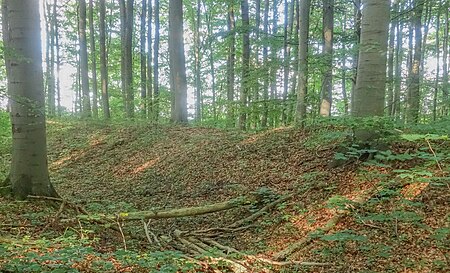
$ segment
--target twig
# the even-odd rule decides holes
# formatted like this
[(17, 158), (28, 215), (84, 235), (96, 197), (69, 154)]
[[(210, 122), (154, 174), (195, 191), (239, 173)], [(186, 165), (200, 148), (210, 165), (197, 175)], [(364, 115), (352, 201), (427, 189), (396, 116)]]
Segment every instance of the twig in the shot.
[(147, 239), (150, 244), (153, 244), (153, 242), (151, 238), (150, 237), (149, 231), (148, 229), (148, 225), (143, 219), (142, 221), (144, 228), (145, 234)]
[(431, 145), (428, 139), (425, 138), (426, 141), (430, 150), (434, 156), (435, 160), (440, 171), (442, 172), (443, 170), (438, 160), (437, 161), (437, 157), (436, 154)]
[(120, 232), (124, 246), (124, 250), (126, 251), (127, 250), (127, 246), (125, 237), (119, 220), (118, 218), (116, 222)]
[(27, 198), (36, 199), (45, 200), (49, 200), (54, 201), (61, 202), (65, 201), (61, 198), (55, 197), (42, 196), (38, 196), (28, 195)]

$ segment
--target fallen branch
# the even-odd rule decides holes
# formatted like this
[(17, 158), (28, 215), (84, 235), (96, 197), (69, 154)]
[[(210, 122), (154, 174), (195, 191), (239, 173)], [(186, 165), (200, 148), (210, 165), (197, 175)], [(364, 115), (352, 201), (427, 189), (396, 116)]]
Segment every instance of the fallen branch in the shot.
[(203, 206), (183, 208), (167, 210), (152, 210), (148, 211), (128, 212), (120, 213), (116, 215), (106, 215), (100, 216), (96, 215), (85, 217), (87, 216), (78, 216), (83, 219), (87, 218), (88, 220), (94, 217), (94, 219), (102, 219), (124, 221), (128, 221), (150, 219), (155, 219), (176, 218), (183, 217), (200, 215), (222, 211), (227, 210), (241, 206), (249, 205), (252, 201), (247, 198), (237, 198), (224, 202), (207, 205)]

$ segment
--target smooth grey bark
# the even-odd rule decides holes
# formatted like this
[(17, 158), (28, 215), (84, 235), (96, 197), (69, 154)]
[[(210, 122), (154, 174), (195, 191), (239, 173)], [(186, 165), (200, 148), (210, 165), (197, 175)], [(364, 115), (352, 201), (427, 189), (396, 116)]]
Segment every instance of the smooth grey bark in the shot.
[(188, 120), (187, 115), (187, 87), (183, 35), (183, 7), (182, 0), (169, 0), (169, 49), (170, 71), (170, 83), (172, 94), (172, 102), (171, 121), (175, 123), (187, 123)]
[(324, 64), (325, 66), (324, 77), (321, 91), (321, 95), (320, 116), (327, 117), (331, 115), (332, 99), (332, 82), (333, 60), (333, 45), (334, 23), (334, 0), (323, 0), (323, 42), (324, 40), (323, 49)]
[(105, 0), (99, 0), (100, 18), (99, 27), (100, 33), (99, 37), (100, 43), (100, 63), (101, 83), (102, 103), (103, 115), (105, 119), (110, 119), (111, 115), (110, 114), (109, 100), (108, 87), (108, 74), (107, 65), (106, 42), (106, 13)]
[[(279, 59), (277, 55), (277, 51), (278, 43), (274, 38), (270, 45), (270, 62), (269, 69), (270, 91), (270, 102), (268, 105), (268, 120), (269, 126), (276, 127), (278, 119), (275, 115), (275, 103), (277, 96), (277, 81), (278, 77), (277, 76), (279, 63)], [(278, 32), (278, 0), (272, 0), (272, 37), (276, 37)]]
[(361, 29), (361, 38), (359, 54), (358, 71), (354, 96), (354, 103), (352, 111), (352, 115), (356, 117), (363, 117), (382, 116), (384, 113), (385, 89), (386, 83), (386, 59), (390, 12), (390, 0), (364, 0), (363, 5)]
[(239, 125), (240, 129), (244, 130), (246, 129), (247, 115), (248, 102), (249, 84), (250, 52), (250, 44), (249, 31), (250, 33), (249, 24), (249, 11), (248, 0), (241, 0), (241, 7), (242, 25), (243, 31), (242, 38), (243, 36), (242, 55), (242, 75), (241, 79), (240, 102), (241, 105), (240, 110)]
[(234, 5), (230, 2), (227, 7), (228, 7), (227, 21), (228, 41), (227, 71), (227, 103), (228, 101), (227, 110), (227, 117), (228, 121), (227, 123), (228, 127), (235, 127), (235, 112), (234, 100), (235, 70), (236, 50), (235, 45), (236, 41), (235, 34), (235, 24)]
[(89, 87), (88, 64), (87, 44), (86, 33), (86, 0), (79, 0), (79, 27), (78, 31), (79, 37), (79, 45), (80, 67), (81, 84), (82, 94), (82, 117), (86, 118), (91, 117), (92, 113), (91, 114), (90, 92)]
[(56, 112), (55, 107), (56, 102), (55, 97), (56, 97), (55, 69), (55, 19), (56, 14), (54, 12), (54, 6), (47, 2), (48, 14), (47, 22), (49, 25), (49, 32), (46, 34), (49, 35), (49, 40), (48, 38), (49, 44), (48, 43), (49, 50), (48, 65), (49, 71), (47, 71), (48, 77), (47, 101), (48, 111), (48, 116), (55, 116)]
[(298, 57), (299, 61), (298, 76), (297, 101), (295, 123), (299, 126), (304, 126), (306, 118), (306, 105), (308, 82), (308, 53), (309, 31), (309, 25), (311, 2), (310, 0), (301, 0), (299, 8), (300, 21), (299, 38), (299, 48)]
[(94, 118), (98, 118), (98, 92), (97, 69), (96, 50), (95, 41), (96, 41), (94, 25), (94, 13), (93, 0), (89, 0), (89, 20), (90, 42), (90, 52), (92, 63), (91, 61), (92, 79), (92, 113)]
[[(397, 31), (397, 36), (395, 50), (395, 69), (394, 92), (394, 99), (392, 109), (392, 115), (397, 119), (400, 113), (400, 107), (401, 103), (400, 98), (402, 78), (402, 72), (403, 54), (403, 50), (402, 46), (403, 42), (403, 33), (402, 31), (403, 27), (403, 23), (400, 22), (397, 26), (396, 33)], [(401, 10), (401, 7), (398, 8)]]
[(50, 182), (48, 169), (45, 115), (45, 101), (43, 81), (41, 41), (41, 35), (38, 0), (15, 0), (7, 2), (7, 14), (8, 30), (7, 47), (17, 53), (8, 57), (8, 89), (12, 99), (10, 100), (11, 108), (10, 114), (12, 126), (12, 155), (11, 168), (9, 177), (14, 198), (24, 199), (29, 195), (51, 196), (56, 197), (57, 193)]

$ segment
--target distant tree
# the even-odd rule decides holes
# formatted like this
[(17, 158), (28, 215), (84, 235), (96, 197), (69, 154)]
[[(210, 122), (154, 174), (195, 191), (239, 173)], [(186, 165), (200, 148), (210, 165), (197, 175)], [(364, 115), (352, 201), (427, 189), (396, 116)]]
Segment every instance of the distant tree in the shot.
[[(142, 8), (140, 14), (140, 81), (141, 103), (141, 114), (143, 118), (147, 117), (148, 106), (147, 91), (147, 65), (146, 42), (146, 30), (147, 24), (146, 26), (147, 8), (147, 0), (142, 0)], [(151, 18), (148, 19), (151, 20)]]
[(119, 0), (121, 16), (121, 48), (122, 56), (121, 60), (122, 80), (122, 86), (125, 98), (125, 102), (126, 118), (134, 118), (134, 106), (135, 108), (134, 99), (133, 74), (133, 54), (132, 56), (133, 47), (132, 49), (134, 21), (133, 14), (134, 0)]
[(323, 53), (325, 70), (324, 73), (324, 77), (322, 85), (321, 97), (320, 114), (322, 116), (327, 117), (331, 115), (332, 97), (332, 92), (333, 88), (332, 83), (333, 59), (333, 44), (334, 22), (334, 0), (324, 0), (323, 3)]
[(227, 99), (228, 103), (227, 107), (227, 111), (228, 127), (235, 127), (234, 107), (234, 103), (235, 73), (236, 47), (235, 28), (235, 24), (234, 5), (232, 0), (227, 5), (228, 10), (227, 17), (228, 44), (227, 57)]
[(170, 82), (172, 94), (172, 104), (171, 121), (177, 123), (187, 123), (187, 87), (183, 35), (184, 32), (183, 27), (183, 9), (182, 0), (169, 0), (169, 48), (170, 70)]
[(88, 64), (87, 46), (86, 31), (86, 0), (80, 0), (79, 3), (79, 44), (80, 66), (81, 79), (82, 97), (82, 117), (91, 117), (91, 113), (90, 92), (89, 87)]
[(97, 99), (98, 90), (97, 71), (96, 50), (95, 41), (96, 41), (94, 25), (95, 25), (94, 20), (94, 13), (93, 0), (89, 0), (89, 19), (90, 41), (90, 53), (91, 57), (92, 85), (92, 113), (94, 118), (98, 118), (98, 97)]
[(249, 11), (248, 0), (241, 0), (241, 8), (242, 24), (243, 32), (242, 65), (241, 89), (240, 94), (240, 100), (241, 108), (239, 120), (239, 126), (242, 130), (246, 130), (247, 116), (247, 107), (248, 101), (249, 83), (250, 79), (249, 78), (250, 54), (250, 40), (249, 36), (250, 31), (249, 20)]
[(12, 157), (9, 178), (12, 188), (12, 193), (15, 198), (24, 199), (29, 195), (50, 196), (56, 197), (57, 193), (50, 182), (48, 169), (45, 116), (45, 102), (42, 64), (41, 35), (38, 0), (15, 0), (7, 2), (6, 9), (12, 12), (7, 12), (8, 32), (2, 32), (8, 36), (7, 45), (15, 54), (11, 54), (8, 58), (9, 63), (7, 67), (9, 71), (8, 86), (9, 93), (12, 99), (10, 100), (11, 110), (10, 114), (12, 126)]
[(155, 24), (155, 28), (154, 49), (153, 47), (154, 52), (153, 63), (154, 63), (153, 72), (154, 83), (153, 86), (154, 92), (153, 90), (154, 100), (154, 110), (153, 108), (154, 113), (155, 121), (158, 121), (159, 117), (159, 99), (160, 101), (159, 94), (160, 94), (159, 89), (159, 58), (160, 36), (160, 8), (159, 1), (155, 0), (154, 15), (155, 21), (154, 26)]
[(415, 0), (414, 3), (415, 4), (414, 11), (413, 23), (414, 27), (414, 52), (410, 70), (410, 85), (408, 89), (407, 100), (407, 122), (413, 123), (417, 123), (419, 118), (420, 102), (420, 84), (421, 68), (422, 46), (422, 23), (423, 1)]
[(109, 102), (108, 85), (108, 74), (107, 65), (106, 42), (106, 13), (105, 0), (99, 0), (100, 18), (100, 25), (99, 23), (100, 33), (99, 37), (100, 43), (100, 66), (101, 78), (102, 100), (102, 104), (103, 114), (105, 119), (109, 119), (111, 117), (110, 112)]
[(298, 62), (299, 60), (298, 83), (297, 95), (296, 118), (296, 124), (302, 126), (304, 125), (306, 117), (306, 102), (308, 79), (308, 52), (309, 30), (310, 9), (311, 5), (311, 0), (301, 0), (299, 8), (300, 16), (299, 43)]

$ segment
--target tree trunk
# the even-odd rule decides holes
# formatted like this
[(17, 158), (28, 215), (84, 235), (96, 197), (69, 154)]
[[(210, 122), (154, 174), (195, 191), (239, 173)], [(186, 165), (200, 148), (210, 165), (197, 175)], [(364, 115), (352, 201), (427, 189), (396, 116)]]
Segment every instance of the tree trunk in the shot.
[(422, 24), (421, 20), (423, 9), (423, 4), (420, 0), (415, 0), (414, 19), (414, 51), (413, 60), (411, 64), (410, 79), (410, 86), (408, 90), (407, 99), (407, 123), (417, 123), (419, 119), (420, 101), (420, 78), (421, 72), (422, 30)]
[(155, 21), (155, 28), (154, 51), (154, 56), (153, 60), (154, 64), (153, 73), (154, 82), (153, 86), (154, 90), (153, 92), (154, 98), (154, 105), (153, 109), (154, 115), (154, 120), (157, 122), (159, 119), (159, 49), (160, 43), (159, 45), (160, 39), (160, 10), (159, 1), (155, 0), (155, 9), (154, 7), (155, 15), (154, 13)]
[(100, 41), (100, 62), (101, 70), (100, 68), (101, 76), (102, 100), (102, 104), (103, 114), (105, 119), (110, 119), (111, 115), (110, 114), (109, 102), (108, 85), (108, 77), (106, 47), (106, 13), (105, 0), (99, 0), (100, 18), (100, 33), (99, 37)]
[(133, 30), (133, 24), (134, 20), (133, 13), (133, 0), (119, 0), (121, 17), (121, 70), (122, 90), (125, 101), (125, 113), (127, 118), (134, 118), (134, 99), (133, 76), (132, 44)]
[(184, 48), (183, 33), (183, 9), (182, 0), (169, 0), (169, 48), (170, 70), (170, 76), (171, 90), (173, 94), (171, 121), (177, 123), (187, 123), (187, 88), (185, 62)]
[[(401, 88), (402, 76), (403, 50), (402, 46), (403, 42), (403, 23), (399, 23), (397, 26), (397, 36), (395, 52), (395, 69), (394, 92), (394, 98), (393, 102), (392, 115), (397, 119), (400, 113), (400, 98)], [(399, 11), (401, 11), (401, 8), (399, 4)]]
[[(394, 67), (395, 37), (398, 21), (395, 17), (391, 22), (389, 31), (388, 54), (388, 63), (387, 67), (388, 69), (387, 73), (388, 77), (387, 83), (388, 87), (387, 102), (387, 113), (390, 117), (394, 115), (393, 111), (394, 107), (393, 108), (394, 102)], [(396, 6), (399, 4), (395, 3), (394, 6), (394, 10), (397, 11)]]
[(60, 53), (59, 32), (59, 26), (57, 10), (57, 0), (54, 0), (53, 6), (54, 22), (54, 31), (56, 51), (56, 86), (57, 106), (57, 110), (58, 116), (62, 116), (61, 97), (61, 91), (60, 76), (61, 64)]
[(436, 19), (436, 42), (435, 46), (436, 56), (436, 74), (434, 87), (433, 98), (433, 104), (432, 109), (433, 117), (433, 121), (436, 121), (437, 117), (437, 98), (439, 89), (440, 63), (440, 27), (441, 13), (441, 9), (438, 8), (438, 13)]
[(148, 106), (147, 93), (147, 57), (145, 49), (146, 49), (146, 27), (147, 5), (147, 0), (142, 0), (142, 7), (140, 17), (140, 81), (141, 103), (141, 114), (143, 118), (147, 117)]
[(353, 73), (352, 85), (351, 94), (351, 109), (353, 109), (354, 105), (354, 94), (356, 87), (356, 82), (358, 71), (359, 53), (359, 49), (361, 33), (361, 21), (362, 17), (361, 8), (361, 0), (355, 0), (354, 3), (354, 33), (353, 56), (353, 63), (352, 67)]
[(240, 96), (240, 102), (241, 106), (240, 111), (239, 126), (241, 130), (246, 130), (247, 114), (248, 107), (247, 102), (249, 87), (249, 74), (250, 56), (249, 23), (249, 11), (248, 0), (241, 0), (241, 12), (242, 20), (243, 36), (242, 71), (241, 87)]
[[(352, 115), (356, 117), (363, 117), (382, 116), (384, 112), (385, 86), (386, 84), (386, 58), (389, 24), (390, 0), (363, 0), (363, 9), (360, 50), (359, 52), (358, 73), (354, 98), (354, 106), (352, 110)], [(365, 138), (365, 136), (360, 137)]]
[(195, 70), (195, 95), (196, 99), (195, 104), (195, 117), (197, 122), (201, 122), (202, 118), (202, 94), (201, 71), (201, 43), (200, 39), (201, 17), (201, 1), (197, 0), (196, 18), (194, 34), (194, 44), (195, 50), (194, 48)]
[(300, 8), (300, 18), (299, 41), (299, 51), (298, 55), (299, 63), (298, 82), (297, 97), (296, 116), (295, 123), (300, 126), (304, 126), (306, 118), (306, 101), (308, 81), (308, 52), (309, 30), (309, 24), (311, 0), (301, 0), (299, 8)]
[(300, 20), (299, 11), (299, 0), (294, 0), (295, 4), (295, 26), (293, 36), (293, 42), (294, 48), (293, 57), (294, 55), (293, 70), (292, 81), (291, 88), (289, 96), (290, 101), (289, 104), (289, 110), (288, 117), (290, 123), (291, 121), (295, 119), (294, 110), (295, 105), (294, 100), (294, 99), (296, 95), (297, 86), (299, 59), (299, 44), (299, 24)]
[(332, 97), (332, 82), (333, 60), (333, 43), (334, 21), (334, 0), (323, 0), (323, 38), (324, 42), (323, 49), (323, 54), (325, 65), (325, 73), (322, 86), (321, 95), (322, 98), (320, 108), (320, 116), (327, 117), (331, 115)]
[(7, 46), (16, 52), (20, 53), (9, 56), (10, 65), (6, 65), (9, 70), (8, 89), (12, 97), (10, 114), (12, 127), (12, 153), (11, 168), (9, 177), (11, 183), (13, 196), (19, 199), (24, 199), (29, 195), (52, 196), (56, 198), (57, 194), (50, 181), (48, 172), (45, 115), (45, 101), (43, 81), (41, 42), (41, 35), (38, 0), (16, 0), (7, 2), (7, 20), (9, 24), (9, 29), (7, 41)]
[(48, 85), (47, 94), (48, 116), (55, 116), (56, 111), (55, 110), (55, 51), (55, 22), (54, 17), (57, 15), (55, 14), (51, 4), (47, 2), (48, 15), (47, 22), (49, 25), (49, 30), (50, 30), (47, 34), (49, 37), (48, 42), (49, 40), (49, 55), (47, 59), (49, 63), (47, 66), (49, 70), (47, 72), (48, 80), (47, 87)]
[(448, 1), (445, 1), (445, 17), (444, 15), (445, 21), (444, 33), (443, 48), (443, 76), (442, 80), (443, 84), (442, 88), (443, 100), (442, 115), (446, 117), (449, 113), (450, 106), (449, 93), (449, 85), (448, 62), (448, 54), (449, 46), (448, 42), (449, 30), (450, 21), (449, 23), (449, 5), (450, 5)]
[(208, 44), (209, 50), (209, 62), (211, 77), (212, 102), (213, 114), (213, 119), (215, 123), (217, 120), (217, 102), (216, 81), (216, 76), (214, 68), (214, 60), (213, 37), (213, 26), (211, 18), (212, 16), (212, 10), (207, 16), (207, 29), (209, 40)]
[(97, 77), (97, 64), (96, 57), (95, 40), (94, 17), (93, 0), (89, 0), (89, 18), (90, 40), (90, 48), (92, 61), (91, 66), (92, 64), (92, 95), (93, 93), (92, 100), (93, 98), (92, 107), (93, 117), (98, 119), (98, 100), (97, 96), (98, 92), (97, 84), (98, 86)]
[(86, 118), (91, 117), (91, 113), (90, 92), (89, 87), (88, 64), (87, 46), (86, 31), (86, 0), (80, 0), (79, 3), (79, 44), (80, 66), (81, 81), (82, 95), (82, 117)]
[[(268, 118), (269, 118), (269, 126), (276, 127), (277, 119), (275, 112), (276, 107), (275, 103), (277, 95), (277, 76), (278, 68), (277, 43), (276, 39), (273, 39), (270, 45), (270, 52), (271, 54), (270, 59), (271, 59), (269, 67), (270, 92), (270, 98)], [(278, 28), (278, 0), (273, 0), (272, 21), (272, 36), (275, 37), (277, 36)]]
[(264, 38), (265, 42), (263, 48), (263, 61), (264, 71), (263, 76), (264, 74), (263, 91), (263, 112), (261, 124), (261, 128), (266, 128), (268, 124), (268, 115), (269, 109), (268, 111), (269, 90), (268, 92), (269, 86), (269, 73), (268, 50), (268, 32), (269, 26), (268, 28), (269, 20), (269, 0), (265, 0), (264, 5), (264, 9), (263, 28)]
[(290, 33), (292, 33), (293, 18), (294, 14), (293, 12), (295, 5), (294, 1), (291, 2), (291, 12), (289, 15), (289, 8), (288, 1), (284, 0), (284, 23), (283, 52), (284, 67), (283, 73), (284, 71), (283, 78), (283, 92), (282, 97), (283, 101), (282, 110), (282, 123), (287, 126), (287, 102), (289, 86), (290, 61), (290, 47), (288, 44), (288, 37), (290, 40)]
[(153, 82), (152, 57), (152, 15), (153, 11), (152, 6), (152, 0), (143, 0), (147, 2), (147, 15), (148, 19), (147, 20), (147, 46), (148, 50), (147, 55), (147, 77), (146, 81), (147, 87), (146, 89), (147, 93), (146, 97), (147, 113), (147, 118), (153, 119), (154, 115), (153, 110), (153, 97), (152, 92)]
[(234, 96), (235, 74), (235, 60), (236, 56), (235, 43), (235, 22), (234, 7), (233, 3), (228, 3), (227, 27), (228, 33), (228, 40), (229, 48), (228, 46), (227, 67), (227, 98), (228, 104), (227, 111), (228, 127), (235, 127), (234, 100)]

